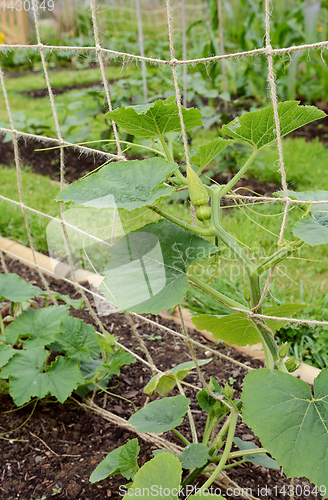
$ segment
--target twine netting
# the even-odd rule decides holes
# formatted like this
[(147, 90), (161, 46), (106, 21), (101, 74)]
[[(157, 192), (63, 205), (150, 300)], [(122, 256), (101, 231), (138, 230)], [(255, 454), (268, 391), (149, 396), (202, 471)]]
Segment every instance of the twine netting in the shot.
[[(102, 301), (104, 297), (99, 293), (83, 286), (75, 277), (74, 265), (67, 236), (67, 228), (74, 227), (64, 220), (64, 206), (60, 207), (60, 220), (26, 205), (23, 201), (23, 191), (21, 179), (21, 164), (18, 139), (32, 140), (47, 144), (57, 144), (60, 148), (60, 189), (65, 188), (65, 150), (69, 147), (84, 154), (102, 158), (107, 161), (127, 160), (123, 153), (116, 124), (112, 122), (113, 133), (117, 153), (111, 153), (68, 142), (63, 138), (59, 121), (55, 97), (51, 84), (45, 54), (50, 51), (69, 51), (77, 53), (93, 53), (99, 66), (104, 96), (108, 105), (108, 111), (112, 110), (111, 89), (106, 74), (106, 60), (120, 60), (123, 66), (128, 60), (140, 65), (143, 73), (144, 97), (148, 97), (145, 89), (147, 65), (171, 67), (173, 85), (180, 118), (186, 163), (189, 164), (189, 155), (188, 140), (183, 121), (182, 112), (181, 95), (186, 96), (186, 68), (197, 63), (208, 64), (221, 61), (224, 73), (224, 61), (254, 56), (265, 55), (267, 59), (268, 73), (268, 87), (273, 108), (279, 159), (279, 168), (283, 195), (279, 197), (262, 196), (261, 201), (272, 203), (283, 203), (284, 211), (280, 232), (278, 245), (283, 242), (289, 208), (294, 205), (303, 204), (303, 201), (291, 199), (288, 195), (286, 175), (278, 111), (278, 105), (274, 69), (274, 56), (300, 51), (313, 50), (324, 50), (328, 45), (328, 41), (280, 48), (272, 48), (270, 36), (270, 0), (265, 0), (265, 28), (263, 32), (265, 42), (263, 47), (247, 51), (234, 53), (223, 53), (211, 57), (192, 59), (187, 59), (185, 38), (186, 24), (183, 15), (181, 27), (183, 36), (183, 59), (177, 59), (175, 55), (175, 33), (173, 16), (178, 12), (192, 11), (194, 16), (200, 15), (206, 4), (189, 4), (187, 0), (178, 5), (170, 0), (166, 0), (166, 19), (159, 18), (158, 25), (167, 25), (170, 50), (170, 58), (166, 60), (158, 58), (146, 57), (142, 48), (143, 41), (141, 27), (147, 16), (142, 9), (142, 0), (136, 2), (137, 12), (131, 4), (127, 6), (121, 5), (120, 10), (122, 17), (116, 19), (118, 27), (123, 26), (127, 15), (138, 18), (139, 32), (140, 54), (131, 54), (102, 47), (99, 25), (99, 6), (95, 0), (90, 0), (94, 40), (94, 46), (45, 45), (42, 41), (40, 33), (40, 23), (37, 11), (32, 12), (37, 43), (24, 45), (4, 44), (0, 46), (0, 51), (32, 49), (40, 54), (41, 62), (56, 132), (54, 137), (32, 134), (16, 129), (7, 92), (5, 75), (0, 67), (0, 81), (9, 120), (10, 127), (0, 127), (0, 133), (12, 133), (19, 202), (0, 194), (0, 200), (21, 207), (30, 247), (33, 253), (35, 266), (45, 288), (49, 293), (54, 305), (58, 304), (48, 285), (44, 269), (38, 264), (34, 254), (34, 243), (27, 213), (32, 213), (60, 224), (66, 237), (65, 242), (71, 275), (61, 279), (73, 285), (80, 294), (95, 322), (100, 334), (104, 334), (105, 328), (90, 302), (89, 297)], [(149, 368), (152, 374), (161, 373), (154, 362), (145, 344), (134, 326), (134, 320), (149, 322), (169, 334), (187, 343), (202, 383), (209, 390), (208, 385), (198, 365), (193, 351), (194, 347), (210, 351), (213, 355), (222, 357), (248, 370), (250, 367), (192, 339), (182, 321), (182, 332), (175, 331), (141, 315), (132, 312), (126, 314), (129, 323), (139, 342), (146, 359), (134, 352), (132, 354)], [(247, 313), (253, 320), (269, 319), (313, 326), (328, 326), (328, 321), (310, 320), (303, 318), (289, 318), (266, 315), (257, 312), (269, 289), (274, 270), (270, 268), (259, 304)], [(226, 194), (225, 198), (237, 201), (254, 202), (260, 199), (256, 196), (234, 194)], [(9, 272), (4, 259), (4, 254), (11, 256), (10, 251), (0, 249), (0, 256), (4, 271)], [(183, 67), (183, 89), (181, 89), (179, 67)], [(84, 233), (80, 228), (73, 228), (96, 240), (95, 235)], [(182, 381), (182, 383), (198, 391), (200, 388)], [(323, 205), (324, 201), (314, 201), (313, 205), (318, 204)], [(230, 308), (236, 311), (246, 312), (237, 308)], [(124, 345), (116, 344), (130, 352)], [(223, 33), (221, 24), (220, 31), (222, 41)], [(152, 14), (157, 16), (154, 8)]]

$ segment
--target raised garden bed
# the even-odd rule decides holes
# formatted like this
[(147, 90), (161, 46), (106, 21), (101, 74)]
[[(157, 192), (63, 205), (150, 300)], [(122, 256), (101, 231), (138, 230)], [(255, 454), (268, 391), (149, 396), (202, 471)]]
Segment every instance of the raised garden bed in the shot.
[[(38, 403), (30, 420), (21, 426), (32, 412), (33, 404), (13, 412), (15, 407), (10, 397), (2, 395), (0, 401), (2, 415), (1, 424), (2, 439), (0, 443), (1, 449), (1, 478), (0, 489), (2, 497), (10, 500), (17, 498), (28, 500), (59, 498), (72, 498), (93, 500), (107, 498), (117, 499), (122, 498), (119, 487), (127, 482), (120, 476), (114, 476), (96, 484), (90, 484), (88, 478), (95, 467), (107, 453), (136, 435), (112, 423), (107, 422), (103, 417), (79, 406), (82, 400), (69, 400), (63, 405), (49, 401)], [(233, 494), (233, 488), (226, 493), (228, 498), (235, 500), (245, 497), (246, 487), (257, 498), (280, 500), (287, 498), (290, 482), (281, 471), (268, 470), (260, 466), (245, 464), (229, 470), (227, 475), (240, 486), (240, 494)], [(164, 370), (190, 359), (188, 348), (184, 343), (155, 326), (137, 319), (136, 326), (158, 368)], [(120, 376), (112, 378), (109, 384), (109, 391), (130, 400), (140, 409), (147, 399), (142, 389), (151, 377), (151, 371), (140, 362), (128, 367), (122, 367)], [(233, 377), (236, 394), (240, 394), (244, 376), (248, 370), (216, 356), (211, 363), (201, 368), (208, 377), (213, 374), (222, 385)], [(113, 314), (103, 318), (105, 327), (119, 338), (120, 343), (142, 356), (139, 346), (124, 315)], [(133, 405), (114, 396), (103, 394), (95, 397), (94, 402), (99, 407), (127, 420), (134, 412)], [(6, 258), (8, 270), (18, 274), (34, 285), (42, 286), (37, 272), (12, 259)], [(260, 362), (219, 344), (215, 347), (218, 351), (254, 368), (261, 366)], [(199, 409), (194, 392), (187, 387), (186, 394), (192, 401), (192, 409), (198, 431), (203, 429), (206, 421)], [(76, 290), (69, 283), (49, 278), (50, 288), (63, 294), (69, 294), (74, 298), (78, 297)], [(237, 437), (260, 444), (250, 429), (239, 419), (237, 427)], [(141, 465), (152, 457), (151, 451), (157, 447), (139, 438)], [(306, 479), (295, 479), (295, 486), (299, 485), (297, 498), (302, 500), (309, 498), (304, 487), (310, 485)], [(71, 314), (91, 324), (92, 319), (86, 310), (72, 310)], [(176, 330), (176, 325), (158, 317), (151, 317), (156, 322)], [(213, 346), (196, 332), (191, 332), (191, 336), (205, 345)], [(185, 380), (190, 383), (199, 384), (198, 376), (193, 371)], [(179, 443), (172, 432), (164, 433), (164, 438), (174, 443)], [(185, 418), (181, 431), (190, 438), (188, 422)], [(205, 350), (205, 354), (196, 349), (197, 357), (210, 357), (211, 353)], [(322, 498), (319, 494), (313, 498)], [(0, 273), (5, 271), (0, 266)], [(8, 433), (19, 427), (16, 431)]]

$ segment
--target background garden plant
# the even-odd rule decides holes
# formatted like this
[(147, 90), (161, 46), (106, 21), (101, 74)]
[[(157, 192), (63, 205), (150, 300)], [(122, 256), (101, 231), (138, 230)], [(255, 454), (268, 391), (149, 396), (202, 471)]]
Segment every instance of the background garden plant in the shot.
[[(8, 390), (17, 406), (21, 406), (29, 402), (31, 398), (41, 399), (51, 395), (63, 403), (74, 392), (82, 396), (99, 389), (106, 391), (107, 384), (113, 374), (119, 375), (121, 366), (135, 362), (135, 358), (116, 346), (114, 337), (108, 334), (105, 338), (96, 333), (94, 327), (77, 318), (69, 316), (69, 307), (78, 308), (83, 306), (84, 301), (55, 293), (55, 298), (64, 301), (67, 305), (49, 306), (49, 294), (41, 289), (26, 282), (17, 275), (8, 273), (0, 275), (0, 303), (10, 301), (10, 314), (0, 315), (1, 336), (0, 353), (0, 378), (4, 381), (9, 380)], [(46, 307), (42, 308), (32, 299), (41, 296), (46, 297)]]

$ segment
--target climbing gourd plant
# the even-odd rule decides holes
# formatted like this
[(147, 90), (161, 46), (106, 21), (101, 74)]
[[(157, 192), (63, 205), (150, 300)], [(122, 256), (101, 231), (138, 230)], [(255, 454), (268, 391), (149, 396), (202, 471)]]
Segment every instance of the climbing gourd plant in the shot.
[[(134, 414), (129, 421), (140, 432), (162, 433), (172, 429), (180, 438), (185, 450), (179, 455), (160, 451), (139, 469), (137, 461), (139, 450), (138, 442), (135, 438), (109, 454), (91, 475), (90, 482), (96, 482), (112, 474), (121, 474), (131, 481), (127, 498), (139, 497), (141, 488), (167, 488), (162, 497), (178, 498), (180, 486), (192, 485), (203, 471), (210, 472), (210, 476), (194, 496), (202, 497), (223, 469), (231, 466), (230, 459), (236, 458), (275, 468), (282, 466), (287, 477), (306, 476), (325, 497), (328, 484), (328, 370), (324, 368), (314, 382), (313, 395), (309, 386), (289, 373), (297, 368), (297, 362), (292, 357), (285, 361), (289, 344), (277, 345), (274, 333), (305, 305), (289, 303), (269, 309), (261, 299), (263, 288), (260, 279), (267, 271), (295, 253), (305, 243), (312, 245), (328, 243), (328, 217), (323, 204), (312, 201), (328, 201), (328, 192), (289, 192), (289, 196), (303, 202), (298, 204), (300, 219), (294, 227), (292, 241), (285, 240), (272, 254), (261, 260), (245, 251), (235, 238), (223, 228), (220, 213), (220, 201), (226, 194), (232, 194), (237, 181), (244, 175), (259, 151), (276, 141), (276, 132), (273, 108), (269, 107), (242, 115), (223, 127), (221, 136), (191, 152), (185, 173), (174, 160), (172, 134), (181, 131), (180, 111), (173, 97), (145, 105), (119, 108), (107, 114), (124, 131), (149, 141), (148, 148), (155, 157), (142, 160), (121, 161), (106, 165), (97, 172), (70, 185), (58, 194), (57, 200), (75, 206), (132, 210), (145, 206), (159, 215), (160, 219), (122, 237), (112, 245), (100, 288), (107, 300), (116, 304), (120, 311), (155, 314), (183, 303), (189, 282), (234, 311), (226, 316), (203, 314), (191, 318), (195, 327), (212, 332), (214, 338), (242, 346), (262, 343), (265, 356), (265, 368), (251, 371), (245, 376), (241, 400), (236, 399), (229, 384), (221, 387), (215, 377), (198, 393), (198, 403), (207, 416), (202, 442), (198, 440), (190, 408), (190, 401), (184, 394), (181, 381), (195, 366), (195, 360), (153, 377), (145, 388), (145, 393), (162, 396)], [(221, 246), (226, 246), (244, 269), (248, 279), (243, 301), (233, 300), (194, 274), (195, 263), (202, 261), (204, 266), (219, 262)], [(236, 175), (226, 184), (204, 185), (200, 178), (201, 172), (221, 151), (234, 142), (240, 142), (249, 147), (249, 158)], [(282, 137), (300, 127), (325, 116), (324, 112), (312, 106), (301, 106), (297, 100), (279, 103), (280, 133)], [(180, 189), (188, 189), (191, 204), (196, 208), (196, 220), (187, 222), (166, 212), (161, 206), (161, 201)], [(265, 448), (258, 448), (234, 438), (237, 420), (240, 413), (244, 422), (254, 431)], [(181, 109), (185, 131), (202, 126), (201, 114), (196, 108)], [(189, 442), (177, 429), (186, 414), (189, 418), (193, 442)], [(266, 319), (256, 316), (252, 312), (285, 320)], [(177, 385), (180, 395), (168, 396)], [(241, 450), (236, 452), (230, 451), (234, 442)], [(222, 423), (219, 432), (215, 431), (218, 422)]]

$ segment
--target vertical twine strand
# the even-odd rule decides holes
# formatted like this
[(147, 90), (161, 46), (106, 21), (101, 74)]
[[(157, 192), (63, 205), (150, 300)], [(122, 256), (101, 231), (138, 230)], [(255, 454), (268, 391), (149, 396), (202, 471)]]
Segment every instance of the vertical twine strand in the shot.
[[(98, 61), (102, 77), (103, 84), (106, 97), (108, 105), (110, 111), (112, 111), (112, 106), (109, 86), (107, 81), (104, 63), (103, 58), (103, 54), (99, 38), (99, 33), (96, 13), (95, 0), (90, 0), (90, 6), (92, 15), (92, 19), (94, 32), (95, 43)], [(117, 129), (116, 125), (112, 120), (112, 128), (116, 143), (117, 152), (119, 156), (123, 156), (120, 143)]]
[(1, 247), (0, 250), (0, 258), (3, 269), (6, 274), (10, 272), (9, 271), (8, 269), (5, 261), (5, 257), (3, 253)]
[(152, 373), (153, 377), (157, 372), (157, 370), (154, 362), (142, 338), (139, 334), (132, 319), (130, 314), (126, 311), (125, 315), (131, 327), (133, 332), (137, 339), (140, 345), (140, 346), (144, 353), (146, 357), (151, 368)]
[[(143, 35), (142, 20), (141, 11), (140, 0), (136, 0), (136, 8), (138, 27), (138, 38), (139, 42), (140, 54), (143, 58), (145, 57), (144, 48)], [(148, 99), (147, 79), (146, 74), (146, 65), (144, 60), (142, 60), (141, 63), (142, 74), (143, 90), (144, 102), (146, 103)]]
[(266, 41), (266, 52), (268, 63), (268, 80), (273, 108), (276, 131), (278, 152), (279, 158), (281, 179), (285, 202), (284, 215), (280, 231), (278, 244), (283, 245), (283, 240), (289, 206), (288, 199), (288, 191), (286, 175), (284, 164), (282, 141), (280, 129), (280, 121), (278, 111), (278, 104), (273, 64), (272, 48), (270, 38), (270, 0), (265, 0), (265, 19)]
[[(186, 27), (186, 15), (185, 0), (181, 0), (181, 8), (182, 30), (183, 60), (187, 60), (187, 48)], [(186, 109), (187, 105), (187, 66), (185, 63), (183, 66), (183, 105)]]
[(169, 35), (170, 51), (171, 59), (170, 63), (172, 70), (176, 95), (176, 101), (178, 108), (181, 126), (184, 147), (186, 159), (186, 164), (189, 165), (190, 161), (188, 147), (188, 141), (183, 119), (182, 107), (181, 103), (181, 99), (176, 68), (177, 64), (177, 60), (175, 58), (174, 44), (173, 37), (173, 27), (170, 0), (166, 0), (167, 12), (168, 29)]

